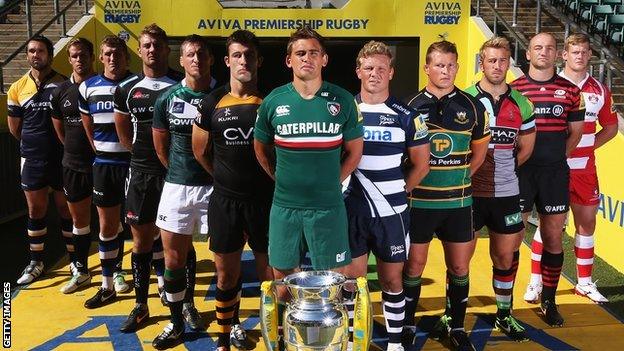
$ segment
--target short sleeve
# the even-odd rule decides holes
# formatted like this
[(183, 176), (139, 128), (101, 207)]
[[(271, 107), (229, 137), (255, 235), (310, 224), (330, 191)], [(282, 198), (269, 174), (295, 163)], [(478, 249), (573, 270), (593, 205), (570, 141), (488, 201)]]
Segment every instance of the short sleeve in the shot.
[(472, 142), (478, 143), (483, 142), (489, 141), (490, 137), (490, 129), (489, 114), (481, 103), (473, 100), (474, 108), (476, 115), (476, 122), (473, 128), (472, 133)]
[(227, 91), (224, 86), (213, 91), (202, 99), (197, 107), (198, 113), (197, 117), (195, 119), (195, 125), (202, 129), (206, 131), (211, 131), (212, 129), (211, 123), (212, 119), (212, 115), (218, 103)]
[(90, 112), (87, 100), (88, 98), (87, 91), (88, 89), (85, 81), (80, 84), (79, 89), (78, 100), (79, 98), (79, 109), (81, 113), (86, 114), (90, 114)]
[(126, 81), (126, 84), (121, 84), (115, 89), (114, 98), (114, 112), (116, 112), (125, 115), (129, 115), (129, 111), (127, 101), (128, 96), (129, 92), (129, 88), (133, 85), (128, 81)]
[(261, 142), (265, 144), (272, 144), (274, 140), (275, 131), (271, 123), (269, 102), (268, 104), (269, 99), (265, 99), (258, 109), (257, 114), (254, 130), (254, 138)]
[(343, 140), (348, 141), (362, 137), (364, 131), (362, 121), (363, 123), (363, 118), (355, 100), (356, 99), (349, 100), (346, 112), (347, 114), (345, 123), (343, 127)]
[(617, 124), (617, 114), (613, 100), (611, 92), (606, 87), (602, 86), (604, 90), (604, 103), (598, 114), (598, 120), (600, 125), (604, 127), (608, 125)]
[(525, 134), (529, 133), (534, 132), (536, 127), (535, 123), (534, 112), (534, 107), (531, 101), (527, 98), (519, 93), (514, 96), (516, 96), (518, 105), (522, 119), (522, 123), (520, 129), (520, 134)]
[(53, 90), (51, 96), (51, 98), (52, 118), (58, 119), (62, 119), (63, 117), (62, 110), (61, 112), (60, 105), (60, 99), (61, 91), (65, 88), (63, 84)]
[(8, 116), (12, 117), (21, 118), (23, 117), (23, 109), (19, 102), (18, 97), (18, 88), (16, 84), (12, 84), (9, 89), (7, 93), (7, 108)]
[(584, 121), (585, 113), (585, 104), (583, 95), (581, 93), (580, 89), (575, 86), (573, 90), (569, 92), (569, 96), (571, 104), (567, 117), (568, 122), (575, 122)]
[(428, 129), (424, 116), (419, 113), (414, 112), (408, 116), (407, 126), (406, 131), (406, 145), (408, 148), (423, 145), (429, 143), (428, 133)]

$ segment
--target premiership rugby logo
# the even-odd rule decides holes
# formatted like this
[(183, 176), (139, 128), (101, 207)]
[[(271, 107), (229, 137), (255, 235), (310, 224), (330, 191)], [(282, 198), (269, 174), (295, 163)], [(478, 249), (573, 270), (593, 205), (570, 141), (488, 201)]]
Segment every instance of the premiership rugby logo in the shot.
[(339, 103), (335, 102), (331, 101), (333, 102), (327, 102), (327, 107), (328, 111), (331, 115), (335, 117), (336, 116), (340, 113), (341, 107), (341, 106)]

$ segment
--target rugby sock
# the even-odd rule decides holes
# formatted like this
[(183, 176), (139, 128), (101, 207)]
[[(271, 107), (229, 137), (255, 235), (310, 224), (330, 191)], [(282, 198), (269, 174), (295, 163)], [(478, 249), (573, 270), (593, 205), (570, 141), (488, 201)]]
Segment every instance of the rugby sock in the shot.
[(531, 269), (530, 284), (537, 285), (542, 283), (542, 272), (541, 263), (542, 258), (543, 246), (540, 229), (541, 228), (537, 227), (531, 244)]
[(240, 313), (240, 301), (242, 290), (242, 277), (239, 277), (239, 279), (235, 288), (238, 292), (238, 301), (236, 305), (235, 306), (234, 314), (232, 318), (232, 325), (239, 324), (240, 324), (239, 311)]
[(577, 272), (577, 280), (579, 285), (586, 285), (592, 283), (592, 273), (594, 257), (594, 238), (593, 234), (583, 235), (576, 233), (575, 236), (575, 246), (574, 250), (576, 258)]
[[(217, 287), (215, 297), (215, 301), (217, 324), (217, 333), (219, 333), (219, 346), (224, 346), (229, 345), (229, 334), (233, 323), (233, 319), (240, 301), (240, 289), (236, 286), (227, 290), (222, 290)], [(226, 342), (225, 344), (221, 344), (222, 342)]]
[(79, 228), (73, 227), (72, 233), (73, 231), (76, 258), (75, 265), (79, 272), (84, 273), (88, 273), (88, 259), (91, 242), (91, 236), (90, 227), (88, 226), (83, 228)]
[(382, 299), (383, 313), (385, 321), (386, 329), (388, 336), (388, 343), (390, 344), (394, 343), (400, 345), (403, 328), (403, 321), (405, 318), (405, 298), (403, 290), (397, 293), (392, 292), (382, 291)]
[(450, 325), (451, 329), (463, 329), (467, 305), (469, 290), (469, 275), (462, 276), (458, 276), (448, 273), (448, 293), (449, 315), (451, 317), (451, 321)]
[(346, 308), (349, 320), (349, 341), (353, 341), (353, 324), (355, 304), (355, 300), (356, 292), (354, 291), (348, 290), (343, 286), (342, 290), (343, 304)]
[(165, 268), (164, 257), (163, 245), (162, 240), (160, 234), (158, 234), (153, 243), (152, 250), (152, 263), (151, 263), (157, 277), (158, 283), (158, 287), (164, 286), (164, 279), (163, 277)]
[(116, 259), (115, 260), (115, 271), (119, 272), (122, 271), (123, 260), (124, 250), (124, 241), (125, 243), (124, 234), (124, 229), (122, 224), (120, 223), (118, 230), (117, 238), (118, 242), (118, 248), (119, 248)]
[(177, 326), (184, 325), (184, 318), (182, 312), (185, 294), (185, 269), (183, 268), (173, 270), (165, 269), (164, 277), (165, 281), (165, 291), (171, 314), (171, 322)]
[(564, 258), (563, 252), (555, 254), (544, 250), (542, 256), (541, 266), (542, 272), (543, 289), (542, 294), (542, 302), (547, 301), (555, 302), (555, 295), (559, 280)]
[(405, 300), (405, 312), (404, 325), (411, 326), (415, 326), (415, 314), (417, 306), (421, 291), (421, 276), (416, 276), (412, 277), (407, 275), (403, 272), (403, 285)]
[(132, 252), (131, 258), (132, 269), (136, 303), (140, 303), (147, 304), (149, 284), (150, 274), (150, 262), (152, 258), (152, 252), (140, 253), (136, 253)]
[[(515, 287), (515, 281), (517, 274), (519, 263), (520, 254), (519, 250), (515, 250), (513, 254), (512, 265), (511, 269), (513, 273), (513, 278), (512, 283)], [(513, 285), (512, 287), (512, 292), (511, 297), (510, 310), (513, 310)]]
[(505, 318), (510, 314), (512, 299), (514, 279), (514, 268), (506, 270), (500, 269), (493, 267), (493, 278), (492, 282), (497, 306), (497, 318)]
[(186, 281), (186, 294), (184, 297), (184, 303), (193, 303), (193, 299), (195, 286), (196, 276), (196, 264), (197, 262), (195, 249), (192, 247), (187, 254), (187, 258), (185, 267)]
[(45, 242), (47, 231), (46, 222), (45, 218), (34, 219), (29, 217), (27, 221), (27, 231), (29, 244), (30, 254), (31, 261), (42, 262)]
[(65, 218), (61, 218), (61, 229), (64, 242), (66, 247), (66, 251), (68, 252), (70, 263), (74, 263), (76, 260), (75, 245), (72, 231), (73, 229), (73, 223), (71, 218), (67, 219)]
[(102, 287), (111, 290), (113, 289), (113, 273), (115, 272), (119, 248), (119, 244), (118, 235), (109, 238), (105, 238), (100, 232), (99, 239), (99, 254), (102, 270)]

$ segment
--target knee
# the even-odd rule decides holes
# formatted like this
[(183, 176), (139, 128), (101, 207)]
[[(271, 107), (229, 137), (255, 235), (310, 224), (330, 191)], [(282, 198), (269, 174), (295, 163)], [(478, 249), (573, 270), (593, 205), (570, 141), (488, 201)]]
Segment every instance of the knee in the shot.
[(513, 259), (513, 253), (507, 253), (493, 252), (491, 255), (492, 260), (495, 267), (501, 269), (507, 269), (511, 268)]
[(229, 271), (225, 271), (227, 272), (218, 272), (217, 275), (217, 287), (221, 290), (228, 290), (232, 289), (237, 285), (238, 279), (238, 275), (233, 272)]
[(134, 236), (133, 239), (133, 251), (137, 253), (143, 253), (150, 252), (152, 249), (153, 239), (149, 238), (148, 239), (136, 236)]
[(384, 291), (394, 293), (399, 293), (403, 288), (402, 280), (400, 279), (388, 280), (384, 280), (380, 279), (379, 282), (381, 286), (382, 291)]
[(167, 269), (171, 270), (175, 270), (184, 268), (186, 264), (186, 260), (182, 259), (181, 255), (177, 252), (173, 251), (166, 251), (165, 254), (165, 265)]
[(412, 261), (410, 260), (409, 264), (407, 264), (404, 268), (403, 272), (408, 276), (412, 277), (421, 276), (424, 270), (424, 268), (426, 264), (426, 260), (420, 261)]
[(36, 203), (32, 203), (34, 204), (29, 204), (28, 212), (28, 216), (35, 219), (44, 218), (46, 215), (47, 207), (45, 204), (41, 203), (42, 204)]
[(464, 276), (468, 275), (469, 271), (469, 267), (467, 266), (453, 264), (447, 267), (448, 271), (452, 274), (456, 276)]

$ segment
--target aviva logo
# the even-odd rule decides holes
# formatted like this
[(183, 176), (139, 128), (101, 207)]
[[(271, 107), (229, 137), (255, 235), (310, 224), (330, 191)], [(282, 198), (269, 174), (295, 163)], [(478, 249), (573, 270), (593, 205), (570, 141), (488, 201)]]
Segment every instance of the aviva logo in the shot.
[(436, 133), (431, 136), (430, 140), (431, 150), (431, 155), (437, 158), (444, 158), (451, 154), (453, 147), (453, 140), (448, 134), (444, 133)]

